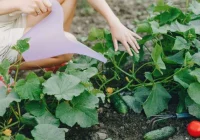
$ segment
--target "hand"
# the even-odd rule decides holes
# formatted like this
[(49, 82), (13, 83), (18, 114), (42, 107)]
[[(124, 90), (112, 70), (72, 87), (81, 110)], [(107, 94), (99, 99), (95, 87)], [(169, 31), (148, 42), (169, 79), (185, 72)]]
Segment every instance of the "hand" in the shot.
[(141, 39), (142, 39), (141, 37), (127, 28), (119, 21), (115, 22), (112, 22), (112, 25), (110, 25), (111, 33), (112, 33), (112, 37), (115, 49), (116, 52), (118, 49), (118, 41), (120, 41), (126, 49), (128, 53), (132, 56), (133, 56), (133, 53), (131, 51), (130, 46), (133, 48), (136, 53), (139, 53), (139, 50), (140, 48), (137, 42), (136, 38)]
[(40, 15), (47, 12), (51, 11), (51, 7), (52, 5), (50, 1), (48, 0), (19, 0), (15, 1), (20, 5), (18, 7), (20, 11), (24, 13), (29, 14), (36, 16)]

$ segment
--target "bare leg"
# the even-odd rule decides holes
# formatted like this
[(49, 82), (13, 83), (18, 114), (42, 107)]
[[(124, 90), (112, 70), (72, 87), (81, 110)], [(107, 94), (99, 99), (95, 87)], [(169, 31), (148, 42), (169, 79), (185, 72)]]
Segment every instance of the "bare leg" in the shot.
[[(62, 63), (70, 61), (73, 55), (74, 54), (66, 54), (55, 57), (44, 59), (36, 61), (28, 62), (23, 62), (20, 67), (20, 69), (28, 70), (33, 69), (43, 68), (50, 67), (62, 64)], [(69, 31), (74, 15), (76, 6), (76, 0), (58, 0), (63, 8), (64, 12), (64, 22), (63, 24), (65, 31)], [(27, 26), (25, 30), (26, 33), (29, 30), (38, 23), (50, 13), (48, 13), (46, 14), (40, 15), (36, 17), (32, 16), (31, 15), (27, 16)], [(71, 34), (66, 32), (65, 34), (67, 38), (74, 40), (76, 40), (76, 38)], [(15, 69), (15, 67), (10, 68), (13, 69)], [(19, 57), (20, 59), (20, 56)]]
[(76, 10), (77, 0), (65, 0), (62, 4), (62, 5), (64, 12), (64, 29), (65, 31), (69, 31), (73, 20), (74, 15)]

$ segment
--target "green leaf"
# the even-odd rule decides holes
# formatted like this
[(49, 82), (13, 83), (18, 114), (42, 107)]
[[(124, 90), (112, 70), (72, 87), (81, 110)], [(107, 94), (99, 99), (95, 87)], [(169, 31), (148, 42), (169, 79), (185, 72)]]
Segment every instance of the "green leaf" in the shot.
[(151, 91), (150, 95), (146, 101), (143, 106), (145, 113), (148, 116), (146, 117), (150, 117), (159, 113), (163, 111), (163, 110), (168, 108), (168, 103), (171, 97), (169, 93), (166, 90), (161, 84), (155, 84), (153, 87), (152, 91)]
[(84, 128), (89, 127), (93, 125), (98, 124), (98, 116), (97, 111), (95, 108), (96, 104), (98, 104), (99, 100), (98, 98), (93, 95), (86, 92), (85, 92), (80, 95), (80, 96), (73, 98), (73, 99), (70, 103), (68, 102), (63, 102), (60, 104), (58, 106), (56, 110), (56, 117), (60, 119), (61, 121), (62, 122), (72, 127), (73, 126), (77, 123), (82, 127)]
[(171, 56), (168, 56), (164, 58), (164, 62), (170, 64), (183, 64), (184, 62), (184, 50), (183, 50), (181, 51), (180, 51), (177, 53)]
[(145, 78), (150, 81), (153, 82), (154, 81), (153, 78), (152, 73), (148, 72), (145, 72)]
[(141, 112), (143, 108), (143, 104), (146, 100), (148, 98), (150, 90), (145, 87), (139, 87), (141, 88), (137, 88), (135, 91), (133, 96), (122, 96), (122, 97), (125, 102), (133, 111), (137, 113), (141, 113)]
[(30, 115), (32, 114), (26, 113), (25, 114), (24, 113), (20, 119), (20, 123), (21, 122), (26, 125), (32, 126), (36, 126), (37, 125), (37, 121), (35, 120), (35, 116)]
[(163, 25), (167, 23), (170, 23), (175, 20), (182, 14), (181, 10), (180, 10), (176, 8), (172, 8), (174, 7), (170, 8), (169, 10), (162, 13), (155, 17), (155, 19), (159, 20), (161, 26), (162, 25)]
[(183, 33), (189, 30), (190, 29), (192, 28), (190, 26), (181, 24), (177, 21), (173, 22), (169, 27), (169, 30), (172, 32), (179, 32)]
[(92, 28), (89, 33), (88, 40), (89, 41), (94, 41), (104, 39), (104, 30), (102, 29)]
[(43, 84), (44, 87), (43, 92), (48, 95), (53, 95), (59, 100), (63, 99), (68, 100), (73, 100), (71, 99), (75, 96), (79, 96), (84, 90), (84, 86), (80, 84), (81, 80), (78, 78), (72, 75), (68, 75), (64, 73), (56, 73), (58, 74), (54, 75), (50, 78), (44, 83)]
[(196, 103), (188, 96), (187, 96), (185, 100), (185, 103), (188, 109), (189, 114), (193, 115), (194, 116), (199, 119), (200, 119), (200, 110), (199, 112), (200, 108), (200, 105)]
[(139, 24), (137, 29), (137, 33), (150, 33), (148, 34), (152, 33), (151, 25), (147, 22)]
[(132, 50), (133, 54), (133, 59), (134, 63), (138, 63), (140, 60), (140, 54), (135, 52), (136, 51)]
[(66, 71), (71, 70), (77, 69), (84, 70), (96, 64), (97, 64), (97, 60), (84, 56), (80, 56), (82, 57), (79, 57), (73, 60), (74, 61), (67, 64), (67, 68)]
[(44, 111), (46, 112), (39, 116), (33, 116), (28, 113), (24, 114), (20, 119), (22, 123), (27, 125), (34, 126), (41, 124), (49, 124), (54, 125), (58, 127), (60, 124), (60, 123), (59, 119), (55, 118), (55, 116), (53, 116), (50, 112), (46, 111)]
[(14, 49), (21, 53), (21, 54), (28, 50), (30, 46), (29, 47), (29, 43), (28, 43), (30, 39), (28, 37), (27, 39), (19, 40), (17, 41), (17, 45), (16, 45), (12, 48)]
[(18, 133), (15, 138), (15, 140), (32, 140), (28, 138), (22, 134), (20, 134)]
[(189, 25), (190, 29), (193, 28), (195, 29), (195, 33), (199, 35), (200, 35), (200, 30), (199, 26), (200, 24), (200, 20), (195, 20), (190, 22), (189, 21)]
[(153, 60), (157, 70), (158, 70), (162, 73), (161, 69), (166, 69), (166, 67), (161, 57), (163, 53), (162, 47), (159, 45), (157, 43), (153, 50), (151, 56)]
[(200, 87), (200, 83), (194, 83), (190, 84), (190, 85), (188, 89), (188, 93), (191, 99), (196, 103), (200, 105), (200, 99), (199, 101), (200, 97), (200, 93), (199, 95)]
[(1, 87), (0, 90), (0, 116), (3, 116), (5, 114), (6, 110), (9, 106), (11, 103), (15, 101), (15, 102), (19, 102), (21, 101), (18, 96), (15, 92), (11, 91), (12, 92), (7, 95), (7, 89), (5, 87)]
[(105, 102), (105, 94), (103, 93), (104, 92), (98, 89), (93, 89), (90, 91), (88, 92), (90, 93), (101, 99), (104, 104)]
[(200, 51), (200, 41), (196, 39), (193, 41), (193, 42), (195, 46), (198, 50), (199, 53)]
[(49, 112), (46, 111), (43, 115), (35, 118), (35, 119), (38, 125), (39, 124), (49, 124), (54, 125), (58, 127), (60, 124), (60, 123), (59, 119), (56, 119), (55, 116), (54, 116)]
[(195, 0), (194, 0), (190, 3), (190, 7), (188, 9), (194, 13), (194, 14), (199, 15), (200, 13), (200, 3)]
[(191, 66), (191, 68), (194, 64), (193, 59), (192, 61), (192, 57), (190, 53), (191, 52), (186, 52), (184, 62), (184, 66)]
[(36, 101), (32, 101), (30, 102), (25, 105), (25, 109), (31, 114), (35, 116), (41, 116), (45, 113), (46, 109), (45, 110), (46, 107), (44, 103), (42, 102)]
[(40, 98), (42, 91), (40, 81), (38, 77), (35, 73), (31, 72), (32, 73), (29, 73), (25, 80), (23, 79), (19, 80), (16, 84), (16, 91), (22, 100), (23, 99), (36, 100), (40, 100)]
[(92, 48), (94, 51), (104, 54), (108, 51), (108, 47), (107, 47), (102, 43), (96, 43)]
[(196, 64), (200, 66), (200, 52), (197, 53), (192, 56), (192, 61)]
[(69, 71), (69, 74), (72, 75), (73, 75), (79, 78), (80, 80), (81, 78), (81, 81), (85, 82), (89, 81), (89, 79), (96, 75), (98, 72), (97, 68), (93, 67), (91, 67), (83, 71), (76, 70), (72, 71)]
[(174, 78), (174, 81), (178, 82), (180, 84), (185, 88), (188, 88), (191, 83), (195, 82), (195, 81), (194, 77), (190, 74), (191, 70), (189, 69), (184, 69), (180, 71), (178, 71), (181, 69), (175, 70), (180, 72), (178, 72), (176, 73), (173, 78)]
[(184, 38), (185, 38), (190, 41), (194, 41), (192, 40), (196, 39), (197, 35), (196, 37), (195, 29), (193, 28), (191, 28), (191, 29), (185, 32), (184, 34)]
[(67, 129), (57, 128), (56, 126), (49, 124), (39, 124), (41, 125), (37, 125), (34, 129), (34, 130), (31, 131), (31, 133), (34, 138), (34, 140), (65, 140), (65, 133)]
[(190, 74), (195, 77), (196, 77), (197, 80), (200, 84), (200, 68), (197, 68), (190, 73)]
[(9, 70), (10, 66), (10, 62), (7, 60), (3, 60), (1, 64), (0, 65), (0, 75), (2, 75), (3, 76), (5, 80), (7, 80), (9, 76), (8, 75)]
[(152, 29), (152, 33), (155, 34), (167, 34), (168, 28), (168, 26), (164, 26), (160, 27), (158, 22), (154, 21), (150, 22), (150, 24)]
[(174, 46), (172, 50), (179, 50), (188, 49), (186, 50), (190, 49), (190, 46), (184, 38), (177, 36), (175, 42)]
[(11, 140), (11, 137), (9, 136), (0, 136), (0, 140)]

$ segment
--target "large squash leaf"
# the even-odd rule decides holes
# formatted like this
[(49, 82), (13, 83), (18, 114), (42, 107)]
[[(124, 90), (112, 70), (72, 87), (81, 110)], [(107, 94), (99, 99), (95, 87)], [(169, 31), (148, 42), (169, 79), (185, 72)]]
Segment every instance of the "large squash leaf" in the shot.
[(7, 95), (7, 89), (5, 87), (1, 87), (0, 90), (0, 116), (3, 116), (5, 113), (7, 108), (9, 107), (10, 103), (15, 102), (13, 101), (19, 102), (21, 101), (16, 93), (12, 91), (12, 92)]
[(74, 125), (77, 123), (82, 127), (85, 128), (85, 127), (89, 127), (95, 124), (98, 124), (98, 116), (97, 111), (95, 108), (96, 105), (99, 101), (99, 99), (95, 96), (87, 92), (85, 92), (80, 95), (80, 96), (74, 98), (70, 103), (68, 102), (63, 102), (59, 105), (58, 106), (56, 110), (56, 117), (58, 118), (64, 123), (72, 127)]
[(46, 110), (46, 107), (44, 103), (42, 102), (34, 101), (32, 101), (28, 103), (25, 105), (26, 112), (27, 111), (31, 114), (35, 116), (40, 116), (44, 114)]
[(92, 67), (90, 68), (89, 68), (83, 71), (78, 70), (70, 71), (69, 72), (70, 74), (75, 76), (79, 78), (80, 80), (81, 78), (81, 81), (85, 82), (89, 81), (89, 79), (97, 74), (98, 72), (97, 68)]
[(127, 95), (122, 97), (125, 102), (133, 111), (137, 113), (141, 113), (141, 112), (143, 108), (143, 104), (146, 100), (148, 98), (149, 92), (150, 92), (148, 88), (144, 87), (140, 87), (136, 89), (133, 96), (129, 96)]
[(17, 93), (18, 93), (21, 99), (37, 100), (40, 100), (40, 96), (42, 92), (42, 91), (39, 78), (37, 76), (35, 73), (31, 72), (31, 74), (30, 72), (26, 78), (26, 80), (22, 79), (17, 82), (16, 84), (16, 88), (15, 88)]
[(196, 77), (197, 80), (200, 84), (200, 68), (197, 68), (190, 73), (190, 74), (195, 77)]
[(79, 96), (84, 90), (84, 86), (80, 84), (81, 80), (78, 78), (72, 75), (68, 75), (64, 73), (56, 73), (58, 74), (54, 75), (50, 78), (44, 83), (43, 84), (44, 87), (43, 92), (48, 95), (53, 95), (59, 100), (63, 99), (68, 100), (73, 100), (71, 99), (75, 96)]
[(189, 114), (190, 114), (200, 119), (200, 110), (199, 112), (200, 108), (200, 105), (196, 103), (188, 96), (185, 98), (185, 103), (188, 109)]
[(148, 116), (146, 117), (150, 117), (159, 113), (163, 111), (163, 110), (168, 108), (168, 103), (171, 97), (171, 96), (161, 84), (155, 84), (153, 87), (153, 88), (148, 98), (144, 104), (143, 106), (145, 113)]
[(195, 82), (195, 78), (190, 74), (191, 70), (189, 69), (182, 69), (184, 70), (177, 69), (179, 70), (180, 70), (180, 71), (175, 74), (173, 78), (174, 78), (174, 82), (175, 81), (182, 85), (184, 88), (188, 88), (191, 83)]
[(200, 97), (200, 93), (199, 95), (200, 89), (200, 83), (196, 83), (198, 82), (190, 84), (189, 88), (188, 89), (188, 93), (191, 99), (196, 103), (200, 105), (200, 99), (199, 101)]
[(56, 127), (56, 126), (49, 124), (39, 124), (41, 125), (37, 125), (34, 129), (34, 130), (31, 131), (31, 133), (35, 140), (65, 140), (65, 132), (67, 132), (67, 129), (59, 128)]

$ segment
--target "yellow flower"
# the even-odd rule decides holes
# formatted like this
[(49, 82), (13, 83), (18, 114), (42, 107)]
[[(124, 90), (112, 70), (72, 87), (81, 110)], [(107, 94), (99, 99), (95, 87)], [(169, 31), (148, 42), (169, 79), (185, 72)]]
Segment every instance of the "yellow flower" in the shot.
[(110, 87), (109, 86), (106, 90), (107, 93), (112, 94), (114, 90), (114, 89)]
[(4, 135), (7, 136), (11, 136), (12, 131), (9, 129), (5, 129), (3, 132)]

